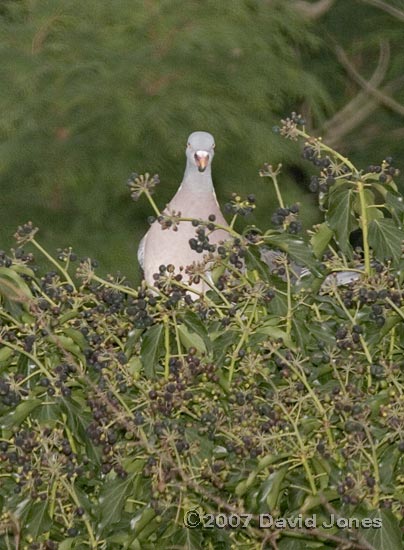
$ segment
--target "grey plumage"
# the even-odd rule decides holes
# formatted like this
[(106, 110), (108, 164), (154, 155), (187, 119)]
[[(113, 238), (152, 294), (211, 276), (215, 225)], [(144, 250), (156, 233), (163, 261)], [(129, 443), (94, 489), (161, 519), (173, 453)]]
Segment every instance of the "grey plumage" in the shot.
[[(183, 217), (207, 220), (210, 214), (214, 215), (217, 223), (226, 226), (228, 225), (220, 209), (212, 182), (211, 169), (215, 145), (213, 136), (206, 132), (194, 132), (189, 136), (186, 149), (186, 167), (182, 182), (177, 192), (165, 209), (165, 213), (174, 211)], [(202, 255), (191, 249), (188, 241), (195, 236), (195, 229), (190, 222), (179, 222), (178, 231), (170, 229), (163, 230), (159, 222), (154, 222), (140, 243), (138, 251), (138, 260), (144, 272), (145, 280), (152, 286), (154, 282), (153, 274), (158, 273), (160, 265), (174, 264), (176, 272), (185, 267), (202, 260)], [(210, 243), (215, 244), (229, 237), (225, 230), (214, 230), (209, 237)], [(202, 282), (193, 287), (201, 291), (207, 291), (206, 285)]]
[[(213, 214), (217, 223), (226, 227), (229, 227), (218, 205), (212, 180), (211, 169), (215, 145), (213, 136), (206, 132), (200, 132), (191, 133), (188, 139), (186, 150), (186, 167), (182, 182), (177, 192), (165, 208), (164, 213), (170, 213), (174, 212), (186, 218), (208, 220), (209, 215)], [(158, 273), (161, 265), (174, 264), (175, 271), (184, 273), (186, 267), (202, 260), (202, 255), (191, 249), (188, 241), (195, 236), (195, 229), (189, 221), (179, 222), (177, 231), (170, 229), (163, 230), (161, 225), (156, 220), (141, 241), (138, 250), (138, 260), (144, 272), (144, 278), (149, 285), (153, 286), (154, 282), (153, 274)], [(323, 290), (334, 284), (345, 285), (361, 277), (358, 271), (347, 271), (331, 273), (324, 281), (322, 286)], [(217, 229), (209, 235), (210, 244), (216, 244), (229, 238), (229, 234), (224, 229)], [(263, 248), (261, 252), (261, 258), (272, 270), (275, 265), (276, 252), (272, 250)], [(302, 279), (310, 273), (306, 269), (294, 264), (293, 269), (296, 280)], [(202, 281), (191, 286), (199, 291), (205, 292), (210, 288)]]

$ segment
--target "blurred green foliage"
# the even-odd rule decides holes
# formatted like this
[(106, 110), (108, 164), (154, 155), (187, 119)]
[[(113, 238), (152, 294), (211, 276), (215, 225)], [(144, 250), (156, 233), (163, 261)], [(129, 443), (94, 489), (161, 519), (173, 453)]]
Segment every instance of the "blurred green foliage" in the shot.
[[(233, 191), (256, 193), (258, 200), (269, 208), (252, 222), (263, 223), (262, 216), (271, 216), (273, 196), (257, 175), (263, 162), (284, 163), (284, 195), (289, 202), (305, 201), (311, 222), (318, 216), (307, 187), (309, 167), (295, 164), (296, 147), (280, 140), (271, 127), (292, 109), (302, 111), (310, 126), (361, 165), (381, 161), (385, 155), (399, 156), (403, 119), (399, 103), (404, 103), (402, 42), (403, 22), (395, 12), (389, 13), (365, 1), (340, 0), (330, 4), (321, 17), (313, 18), (303, 14), (321, 3), (286, 0), (181, 1), (97, 0), (3, 0), (0, 9), (0, 168), (1, 202), (0, 247), (7, 248), (17, 225), (30, 219), (41, 228), (41, 240), (51, 249), (72, 245), (79, 254), (97, 257), (104, 271), (123, 271), (133, 278), (138, 277), (136, 247), (147, 226), (148, 206), (131, 203), (124, 184), (130, 171), (157, 171), (163, 181), (156, 200), (161, 207), (171, 198), (181, 180), (185, 162), (183, 151), (189, 132), (206, 129), (214, 134), (218, 146), (214, 166), (214, 178), (221, 202)], [(373, 102), (373, 90), (361, 94), (362, 86), (350, 69), (350, 65), (367, 81), (378, 67), (374, 84), (384, 95)], [(351, 109), (334, 116), (349, 103)], [(398, 104), (383, 101), (386, 94)], [(399, 7), (399, 2), (390, 1), (387, 5)]]

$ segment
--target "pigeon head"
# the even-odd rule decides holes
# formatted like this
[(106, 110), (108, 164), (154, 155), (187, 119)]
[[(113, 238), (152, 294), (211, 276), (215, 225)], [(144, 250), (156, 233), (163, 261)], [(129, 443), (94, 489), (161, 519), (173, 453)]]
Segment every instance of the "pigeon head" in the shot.
[(213, 160), (215, 143), (212, 135), (206, 132), (197, 131), (191, 134), (188, 139), (186, 153), (188, 164), (197, 168), (199, 172), (204, 172)]

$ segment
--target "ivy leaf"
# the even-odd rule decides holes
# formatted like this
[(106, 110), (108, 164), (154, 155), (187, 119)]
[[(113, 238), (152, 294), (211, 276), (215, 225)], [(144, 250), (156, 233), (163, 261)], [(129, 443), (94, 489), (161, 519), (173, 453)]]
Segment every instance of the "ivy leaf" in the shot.
[[(369, 189), (364, 189), (363, 192), (364, 202), (366, 206), (366, 215), (369, 222), (375, 219), (379, 219), (384, 217), (383, 212), (378, 208), (374, 207), (375, 203), (375, 196), (373, 192)], [(357, 194), (354, 201), (354, 208), (355, 212), (359, 215), (361, 214), (361, 203), (359, 194)]]
[(382, 261), (393, 259), (394, 264), (397, 265), (401, 256), (401, 247), (404, 236), (402, 229), (399, 229), (392, 219), (385, 218), (378, 220), (373, 220), (369, 225), (369, 231), (368, 236), (369, 244), (373, 249), (377, 258)]
[(13, 355), (14, 354), (14, 350), (8, 347), (4, 346), (4, 347), (0, 349), (0, 364), (2, 363), (6, 363)]
[[(137, 512), (130, 522), (131, 529), (133, 530), (133, 535), (131, 538), (131, 547), (136, 548), (141, 547), (140, 541), (145, 539), (157, 529), (158, 525), (155, 520), (156, 512), (149, 506), (147, 506)], [(137, 546), (132, 542), (137, 541)]]
[[(205, 349), (202, 351), (211, 350), (211, 342), (205, 325), (200, 318), (195, 312), (190, 311), (186, 311), (182, 318), (183, 323), (185, 324), (191, 334), (195, 332), (195, 336), (198, 336), (203, 342), (200, 344), (204, 344)], [(196, 345), (197, 349), (199, 349)]]
[(227, 330), (221, 333), (213, 342), (213, 357), (214, 355), (216, 365), (220, 366), (226, 355), (226, 353), (230, 346), (236, 345), (240, 337), (239, 331), (231, 330)]
[[(308, 543), (307, 539), (299, 539), (285, 536), (277, 543), (279, 550), (306, 550), (308, 547)], [(324, 546), (322, 542), (320, 547), (324, 550), (332, 547)]]
[(63, 335), (64, 334), (59, 334), (53, 335), (46, 336), (45, 341), (50, 343), (57, 347), (58, 349), (66, 351), (71, 353), (77, 357), (82, 357), (81, 348), (77, 345), (72, 337)]
[(0, 267), (0, 293), (2, 294), (11, 300), (22, 302), (22, 298), (26, 298), (28, 299), (32, 297), (32, 294), (28, 286), (21, 276), (14, 271), (14, 270), (10, 268)]
[(355, 193), (353, 189), (348, 189), (345, 187), (341, 187), (330, 192), (329, 199), (329, 203), (327, 215), (327, 220), (328, 224), (335, 234), (335, 238), (341, 249), (346, 255), (351, 256), (352, 250), (349, 240), (349, 236), (352, 231), (357, 228), (357, 223), (353, 211), (353, 202), (355, 199)]
[(30, 399), (21, 403), (13, 410), (3, 417), (1, 424), (1, 428), (8, 430), (16, 426), (19, 426), (32, 411), (41, 405), (41, 400), (37, 399)]
[(259, 276), (262, 280), (268, 281), (270, 273), (269, 274), (268, 266), (262, 258), (261, 253), (257, 248), (248, 247), (246, 253), (245, 260), (248, 270), (257, 272)]
[(317, 276), (321, 276), (320, 265), (315, 257), (311, 248), (307, 243), (293, 235), (285, 233), (280, 234), (268, 234), (263, 237), (265, 243), (276, 247), (287, 253), (297, 264), (307, 267), (309, 270)]
[(310, 241), (314, 254), (317, 258), (321, 258), (329, 243), (333, 237), (333, 232), (330, 228), (325, 222), (316, 226), (314, 235), (311, 237)]
[(269, 337), (275, 340), (282, 339), (285, 344), (290, 348), (293, 349), (294, 347), (293, 341), (287, 333), (279, 327), (280, 322), (280, 318), (277, 316), (272, 318), (265, 320), (251, 337), (250, 340), (251, 344), (255, 346), (262, 341), (264, 336), (266, 340)]
[(100, 510), (101, 517), (99, 525), (100, 532), (102, 532), (106, 527), (118, 522), (121, 518), (121, 515), (127, 498), (131, 492), (133, 483), (132, 477), (122, 480), (117, 478), (107, 481), (103, 486), (100, 493), (98, 501)]
[(4, 297), (3, 305), (5, 309), (18, 319), (23, 315), (24, 309), (27, 313), (29, 310), (29, 302), (32, 298), (32, 294), (28, 286), (19, 274), (15, 272), (12, 268), (0, 267), (0, 297)]
[(400, 223), (404, 223), (404, 201), (402, 196), (397, 193), (395, 193), (388, 191), (386, 195), (386, 206), (393, 217)]
[(72, 547), (73, 549), (73, 544), (75, 543), (76, 539), (71, 537), (64, 540), (58, 545), (58, 550), (71, 550)]
[(141, 357), (145, 373), (148, 378), (155, 376), (157, 363), (162, 351), (162, 347), (164, 330), (164, 325), (163, 323), (155, 325), (148, 329), (143, 338), (141, 346)]
[(182, 324), (177, 326), (177, 327), (181, 342), (186, 349), (193, 347), (201, 353), (206, 353), (206, 347), (203, 339), (195, 332), (191, 332), (187, 326)]
[(79, 330), (75, 330), (75, 329), (67, 327), (63, 331), (66, 336), (66, 337), (71, 338), (76, 345), (82, 350), (86, 349), (88, 347), (88, 343), (84, 336)]
[(267, 507), (270, 512), (276, 508), (278, 500), (280, 496), (282, 489), (285, 477), (289, 468), (283, 467), (271, 473), (262, 485), (259, 494), (258, 498), (261, 503), (266, 503)]
[(361, 529), (361, 534), (364, 539), (371, 544), (374, 549), (381, 550), (402, 550), (403, 546), (403, 536), (398, 522), (390, 510), (381, 510), (368, 513), (366, 517), (374, 521), (378, 520), (381, 526), (378, 528), (375, 527), (366, 529)]
[(44, 532), (48, 530), (52, 525), (52, 521), (49, 515), (48, 510), (48, 502), (47, 500), (37, 503), (33, 503), (29, 513), (27, 519), (26, 527), (32, 537), (36, 540), (39, 535)]

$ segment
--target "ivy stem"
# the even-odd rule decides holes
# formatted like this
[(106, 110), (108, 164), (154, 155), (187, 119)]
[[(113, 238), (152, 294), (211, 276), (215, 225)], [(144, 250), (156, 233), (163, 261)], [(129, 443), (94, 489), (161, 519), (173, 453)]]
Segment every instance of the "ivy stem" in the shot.
[[(370, 370), (371, 364), (374, 363), (368, 347), (366, 341), (362, 335), (360, 335), (360, 341), (367, 360), (368, 361), (368, 365), (367, 384), (370, 389), (372, 382)], [(347, 317), (353, 326), (355, 323), (355, 319), (350, 313), (343, 302), (339, 293), (336, 283), (334, 281), (333, 287), (333, 291), (336, 298), (340, 306), (345, 313)]]
[(144, 189), (144, 192), (146, 196), (156, 215), (160, 217), (161, 213), (156, 204), (150, 193), (147, 189)]
[[(349, 159), (340, 154), (339, 152), (324, 144), (321, 138), (314, 138), (315, 142), (320, 144), (322, 150), (326, 151), (330, 153), (337, 158), (350, 169), (353, 173), (357, 174), (358, 172), (356, 168), (349, 160)], [(296, 133), (307, 140), (312, 143), (314, 139), (308, 134), (304, 131), (296, 128)]]
[(50, 494), (49, 503), (50, 503), (49, 508), (49, 515), (51, 519), (53, 519), (55, 508), (56, 502), (57, 482), (52, 478), (51, 490)]
[(20, 354), (24, 355), (30, 359), (33, 363), (37, 365), (42, 374), (48, 378), (53, 379), (52, 375), (37, 357), (37, 356), (32, 354), (17, 346), (7, 341), (0, 337), (0, 344), (4, 345), (4, 346), (9, 348)]
[(169, 371), (170, 349), (170, 339), (169, 320), (167, 315), (165, 315), (163, 319), (164, 327), (165, 352), (164, 375), (165, 379), (168, 380), (169, 376)]
[(230, 228), (233, 229), (238, 216), (237, 214), (234, 214), (231, 220), (230, 224)]
[(137, 299), (138, 297), (138, 292), (135, 290), (129, 287), (114, 283), (111, 282), (98, 276), (94, 273), (92, 273), (91, 276), (91, 280), (97, 281), (101, 284), (118, 291), (129, 295)]
[(386, 301), (396, 312), (404, 321), (404, 312), (398, 307), (397, 306), (391, 299), (387, 297), (386, 300)]
[[(91, 550), (95, 550), (98, 546), (92, 527), (89, 520), (85, 515), (82, 517), (88, 533), (91, 545)], [(61, 481), (65, 489), (70, 495), (75, 503), (77, 507), (80, 507), (80, 502), (78, 497), (74, 489), (73, 484), (69, 484), (62, 476)]]
[(374, 476), (376, 482), (374, 490), (373, 504), (376, 508), (379, 503), (380, 489), (380, 474), (377, 454), (373, 439), (369, 429), (365, 424), (364, 429), (369, 442), (371, 446), (371, 458), (368, 454), (363, 448), (362, 450), (368, 457), (373, 466)]
[(179, 332), (178, 329), (178, 325), (176, 315), (174, 310), (172, 313), (172, 320), (174, 327), (176, 341), (178, 354), (180, 357), (182, 354), (182, 349)]
[(298, 368), (290, 361), (276, 349), (277, 348), (272, 346), (268, 349), (275, 355), (285, 362), (286, 364), (299, 379), (304, 385), (308, 393), (311, 397), (317, 409), (323, 417), (323, 420), (329, 443), (332, 449), (335, 445), (334, 440), (329, 424), (329, 420), (326, 415), (326, 411), (325, 410), (312, 387), (308, 381), (305, 373), (302, 367)]
[(306, 472), (312, 494), (315, 495), (317, 494), (317, 490), (314, 477), (309, 464), (306, 453), (305, 446), (296, 423), (289, 414), (285, 406), (278, 400), (277, 405), (280, 407), (292, 426), (299, 446), (301, 451), (300, 458), (301, 458), (301, 462)]
[(285, 269), (287, 281), (287, 308), (288, 308), (286, 320), (286, 332), (289, 337), (291, 335), (292, 327), (292, 306), (291, 285), (290, 274), (287, 265), (285, 265)]
[[(218, 229), (224, 230), (225, 231), (231, 235), (236, 238), (241, 238), (241, 237), (240, 233), (239, 233), (233, 229), (232, 225), (231, 225), (235, 220), (234, 217), (230, 225), (227, 225), (219, 224), (215, 222), (209, 222), (214, 225), (214, 229), (211, 231), (214, 231)], [(181, 217), (176, 220), (179, 222), (191, 222), (196, 218)], [(206, 220), (205, 220), (200, 219), (201, 223), (206, 224)]]
[(362, 180), (358, 180), (357, 186), (360, 202), (361, 215), (360, 216), (363, 239), (364, 262), (365, 266), (365, 273), (369, 276), (371, 271), (370, 262), (370, 253), (368, 239), (368, 228), (367, 207), (364, 192), (364, 183)]
[(277, 178), (275, 175), (271, 175), (271, 178), (273, 182), (277, 198), (278, 201), (281, 208), (284, 208), (284, 203), (279, 187), (277, 180)]
[(250, 332), (251, 325), (254, 319), (257, 306), (257, 299), (253, 302), (253, 307), (246, 326), (244, 327), (244, 331), (232, 355), (231, 363), (229, 369), (229, 374), (228, 383), (230, 387), (234, 373), (235, 364), (238, 358), (238, 354), (243, 345), (248, 337)]
[(63, 275), (68, 283), (75, 289), (76, 288), (74, 283), (70, 277), (68, 273), (50, 254), (33, 238), (30, 242), (55, 266)]

